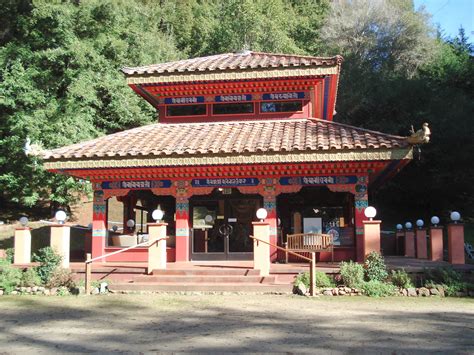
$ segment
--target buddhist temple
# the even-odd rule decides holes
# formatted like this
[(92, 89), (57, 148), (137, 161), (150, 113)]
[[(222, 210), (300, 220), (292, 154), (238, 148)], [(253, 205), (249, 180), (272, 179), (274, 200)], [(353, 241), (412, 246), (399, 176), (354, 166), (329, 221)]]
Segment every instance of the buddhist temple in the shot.
[[(167, 252), (168, 262), (187, 262), (207, 260), (249, 260), (253, 255), (252, 222), (257, 221), (256, 210), (263, 207), (268, 211), (266, 222), (270, 223), (270, 241), (275, 245), (284, 245), (288, 234), (315, 232), (330, 233), (334, 238), (334, 261), (363, 259), (360, 240), (363, 230), (364, 209), (368, 206), (368, 191), (384, 183), (412, 159), (412, 147), (405, 138), (338, 123), (335, 108), (342, 62), (342, 57), (318, 57), (276, 54), (242, 51), (138, 67), (126, 67), (122, 69), (129, 87), (156, 109), (157, 117), (155, 123), (48, 151), (45, 160), (46, 170), (90, 181), (94, 189), (93, 209), (92, 256), (96, 257), (139, 243), (147, 238), (147, 223), (152, 222), (152, 212), (158, 208), (163, 211), (169, 237)], [(147, 257), (147, 248), (136, 247), (106, 259), (110, 261), (144, 261)], [(270, 260), (275, 261), (279, 258), (276, 248), (271, 248)], [(317, 260), (326, 260), (330, 256), (320, 252)]]

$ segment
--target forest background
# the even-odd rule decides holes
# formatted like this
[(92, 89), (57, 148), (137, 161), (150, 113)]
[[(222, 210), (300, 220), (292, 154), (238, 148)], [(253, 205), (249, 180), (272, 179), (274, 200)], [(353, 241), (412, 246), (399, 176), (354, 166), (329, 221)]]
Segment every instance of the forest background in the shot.
[(26, 139), (46, 149), (58, 147), (156, 121), (156, 111), (129, 88), (119, 69), (124, 66), (136, 66), (247, 49), (258, 51), (322, 56), (340, 54), (344, 56), (335, 121), (406, 136), (412, 124), (418, 130), (423, 122), (429, 122), (432, 131), (431, 142), (415, 152), (415, 159), (393, 179), (376, 191), (371, 191), (370, 204), (377, 207), (381, 218), (392, 223), (439, 215), (445, 223), (451, 210), (459, 210), (466, 222), (474, 222), (474, 152), (473, 47), (461, 27), (458, 37), (450, 38), (432, 26), (429, 14), (422, 9), (415, 9), (412, 0), (175, 0), (65, 0), (61, 1), (23, 0), (2, 0), (0, 14), (0, 219), (16, 219), (23, 214), (48, 217), (58, 207), (68, 208), (84, 192), (90, 191), (89, 183), (49, 173), (43, 169), (41, 160), (24, 154)]

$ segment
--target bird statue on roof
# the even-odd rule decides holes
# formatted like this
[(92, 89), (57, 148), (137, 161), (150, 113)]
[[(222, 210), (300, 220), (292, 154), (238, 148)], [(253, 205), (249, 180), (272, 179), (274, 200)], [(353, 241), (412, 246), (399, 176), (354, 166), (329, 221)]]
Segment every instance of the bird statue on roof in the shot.
[(412, 124), (410, 132), (411, 134), (407, 139), (408, 143), (415, 145), (427, 143), (431, 140), (430, 139), (431, 131), (430, 131), (428, 123), (424, 122), (426, 123), (423, 123), (422, 128), (418, 130), (415, 132)]
[(28, 136), (26, 140), (23, 150), (26, 156), (41, 157), (45, 151), (41, 145), (42, 144), (33, 144), (32, 145), (31, 140)]

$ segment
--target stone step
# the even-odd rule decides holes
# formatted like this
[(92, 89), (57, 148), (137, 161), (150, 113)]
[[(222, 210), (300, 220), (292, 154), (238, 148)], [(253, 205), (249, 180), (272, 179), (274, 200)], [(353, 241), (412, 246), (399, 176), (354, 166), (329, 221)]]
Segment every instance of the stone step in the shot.
[(217, 292), (246, 293), (292, 293), (292, 285), (284, 284), (266, 284), (244, 283), (240, 283), (236, 284), (232, 283), (208, 284), (166, 284), (142, 283), (119, 283), (109, 285), (109, 290), (116, 293), (143, 292)]
[(207, 284), (226, 283), (253, 283), (258, 284), (267, 283), (274, 283), (276, 278), (271, 275), (266, 277), (258, 276), (225, 275), (149, 275), (151, 276), (144, 275), (142, 276), (135, 276), (133, 279), (134, 282), (143, 283), (154, 283), (158, 284), (165, 283), (175, 283), (179, 284), (192, 283), (203, 283)]
[(259, 276), (259, 270), (250, 269), (244, 268), (214, 268), (192, 269), (173, 269), (169, 268), (164, 270), (155, 269), (152, 273), (154, 275), (171, 275), (190, 276), (194, 275), (209, 276), (236, 276)]

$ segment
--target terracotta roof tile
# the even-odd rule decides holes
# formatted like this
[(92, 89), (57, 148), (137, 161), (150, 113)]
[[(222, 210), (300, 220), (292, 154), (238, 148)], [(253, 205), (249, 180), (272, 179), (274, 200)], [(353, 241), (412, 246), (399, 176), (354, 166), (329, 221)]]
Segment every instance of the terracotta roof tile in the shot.
[(405, 138), (367, 130), (329, 121), (314, 119), (294, 119), (284, 120), (243, 121), (183, 124), (162, 124), (158, 123), (144, 126), (105, 136), (92, 140), (48, 151), (45, 156), (45, 160), (66, 159), (80, 159), (98, 157), (155, 156), (219, 154), (226, 154), (280, 152), (343, 150), (378, 149), (404, 148), (408, 146)]
[(342, 56), (326, 57), (319, 57), (277, 54), (248, 51), (234, 53), (227, 53), (203, 57), (182, 60), (171, 62), (135, 67), (125, 67), (121, 69), (127, 76), (136, 75), (160, 73), (186, 72), (205, 71), (264, 68), (273, 67), (324, 66), (334, 66), (342, 61)]

